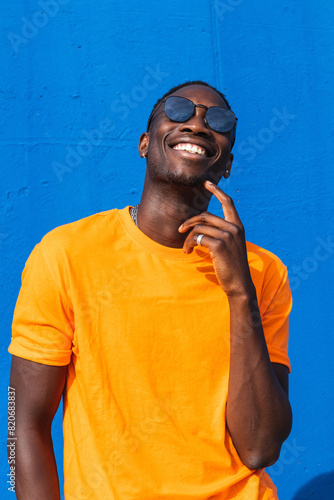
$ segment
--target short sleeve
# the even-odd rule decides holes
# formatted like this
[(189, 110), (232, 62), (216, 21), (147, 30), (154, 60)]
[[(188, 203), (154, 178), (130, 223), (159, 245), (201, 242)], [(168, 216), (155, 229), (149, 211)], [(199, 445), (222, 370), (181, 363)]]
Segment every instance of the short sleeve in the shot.
[(43, 248), (43, 239), (42, 242), (36, 245), (28, 259), (22, 274), (22, 284), (15, 308), (12, 327), (12, 339), (8, 350), (13, 355), (44, 364), (58, 366), (66, 365), (71, 361), (73, 334), (73, 313), (70, 306), (67, 291), (66, 280), (62, 271), (61, 252), (57, 252), (50, 248)]
[(277, 259), (277, 261), (273, 261), (267, 271), (260, 302), (260, 310), (264, 334), (266, 341), (271, 362), (278, 363), (286, 365), (291, 373), (291, 366), (288, 354), (289, 324), (289, 316), (292, 306), (292, 299), (286, 267)]

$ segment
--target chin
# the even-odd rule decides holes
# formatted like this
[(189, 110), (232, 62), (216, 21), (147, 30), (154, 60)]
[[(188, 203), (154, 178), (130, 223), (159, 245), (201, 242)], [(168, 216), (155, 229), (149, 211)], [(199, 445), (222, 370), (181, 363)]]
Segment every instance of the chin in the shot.
[(182, 173), (178, 172), (168, 171), (164, 173), (169, 182), (174, 184), (192, 187), (197, 187), (195, 186), (203, 185), (203, 183), (207, 178), (207, 174), (203, 174), (199, 175), (196, 176), (187, 174), (183, 172)]
[(151, 158), (150, 164), (148, 165), (149, 173), (150, 177), (156, 181), (165, 183), (166, 184), (173, 184), (175, 185), (193, 187), (202, 186), (204, 181), (210, 178), (210, 175), (205, 171), (200, 173), (196, 173), (192, 172), (185, 168), (181, 168), (171, 169), (166, 166), (162, 166), (160, 162), (153, 162)]

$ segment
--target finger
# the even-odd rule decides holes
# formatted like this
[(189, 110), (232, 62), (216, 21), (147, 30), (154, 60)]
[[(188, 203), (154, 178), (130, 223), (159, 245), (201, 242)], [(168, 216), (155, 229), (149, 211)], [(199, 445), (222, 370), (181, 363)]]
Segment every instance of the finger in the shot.
[[(198, 245), (197, 239), (200, 234), (205, 235), (202, 237), (200, 246), (206, 246), (210, 250), (212, 249), (212, 242), (216, 242), (224, 238), (228, 232), (227, 231), (223, 231), (217, 228), (211, 226), (205, 225), (197, 225), (189, 234), (186, 239), (183, 246), (183, 251), (186, 253), (191, 253), (194, 247)], [(205, 245), (205, 241), (206, 241), (210, 246)], [(209, 244), (211, 239), (211, 245)], [(206, 239), (209, 238), (210, 240)]]
[(235, 224), (231, 223), (220, 217), (212, 214), (208, 212), (202, 212), (202, 213), (192, 217), (188, 219), (178, 228), (179, 232), (185, 232), (197, 224), (204, 224), (228, 231), (229, 230), (234, 231), (232, 230), (237, 227), (239, 228), (243, 226), (236, 226)]
[[(205, 247), (211, 252), (215, 252), (217, 249), (218, 244), (220, 247), (225, 245), (225, 241), (222, 239), (218, 239), (211, 236), (205, 235), (204, 235), (201, 240), (200, 247)], [(189, 240), (185, 253), (189, 254), (192, 253), (194, 247), (198, 246), (197, 239), (198, 234), (195, 234), (194, 237)]]
[(222, 207), (225, 219), (226, 220), (235, 224), (239, 226), (242, 225), (241, 221), (238, 214), (233, 202), (232, 198), (222, 191), (218, 186), (211, 182), (206, 180), (203, 184), (205, 188), (209, 191), (219, 200), (222, 205)]

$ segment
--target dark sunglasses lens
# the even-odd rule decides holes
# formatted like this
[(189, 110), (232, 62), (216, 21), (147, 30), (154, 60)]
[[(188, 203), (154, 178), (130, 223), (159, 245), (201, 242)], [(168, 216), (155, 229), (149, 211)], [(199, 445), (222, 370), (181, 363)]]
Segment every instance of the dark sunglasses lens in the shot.
[(235, 123), (235, 116), (232, 112), (227, 109), (219, 107), (210, 107), (206, 114), (206, 119), (208, 124), (214, 131), (221, 132), (226, 132), (230, 131), (233, 127)]
[(183, 122), (189, 119), (192, 115), (194, 111), (194, 104), (189, 100), (185, 98), (174, 96), (166, 98), (164, 110), (167, 117), (171, 120), (178, 122)]

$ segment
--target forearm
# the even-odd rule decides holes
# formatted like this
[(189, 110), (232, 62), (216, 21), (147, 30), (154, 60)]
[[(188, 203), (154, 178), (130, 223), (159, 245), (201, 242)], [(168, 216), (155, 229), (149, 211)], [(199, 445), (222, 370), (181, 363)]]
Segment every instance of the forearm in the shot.
[(18, 430), (16, 434), (16, 486), (16, 494), (18, 500), (60, 500), (59, 483), (57, 470), (50, 430), (38, 429), (28, 424), (22, 430)]
[(261, 320), (254, 288), (246, 294), (229, 297), (230, 315), (230, 346), (231, 344), (229, 387), (227, 406), (227, 425), (234, 444), (242, 461), (251, 469), (256, 469), (271, 465), (278, 459), (280, 449), (282, 444), (289, 434), (291, 427), (291, 409), (286, 392), (284, 391), (277, 378), (271, 364), (263, 332)]

